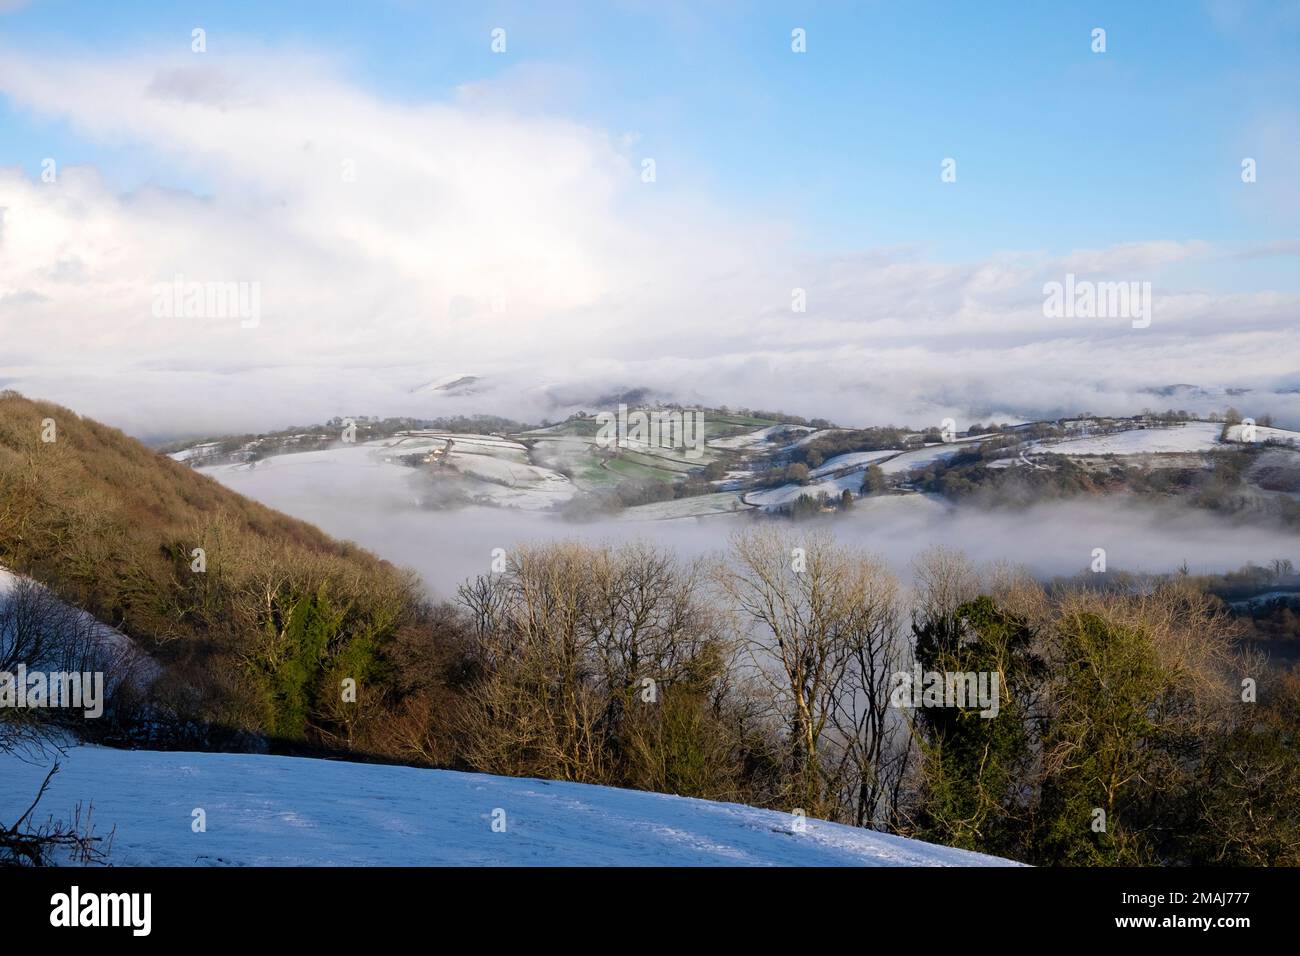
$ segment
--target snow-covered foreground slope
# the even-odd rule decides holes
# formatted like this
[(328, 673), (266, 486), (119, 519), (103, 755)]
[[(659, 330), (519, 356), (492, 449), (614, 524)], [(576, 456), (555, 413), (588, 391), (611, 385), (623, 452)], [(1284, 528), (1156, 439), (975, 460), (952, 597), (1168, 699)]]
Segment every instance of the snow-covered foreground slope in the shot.
[[(97, 834), (117, 826), (109, 862), (118, 865), (829, 865), (1007, 865), (1001, 859), (814, 820), (797, 833), (790, 814), (722, 803), (570, 783), (275, 756), (124, 751), (82, 746), (70, 749), (37, 815), (68, 818), (77, 802), (92, 803)], [(48, 768), (47, 762), (28, 763), (0, 755), (0, 820), (12, 821), (25, 809)], [(193, 810), (206, 814), (206, 833), (192, 833)], [(505, 832), (494, 832), (493, 822), (504, 811)]]

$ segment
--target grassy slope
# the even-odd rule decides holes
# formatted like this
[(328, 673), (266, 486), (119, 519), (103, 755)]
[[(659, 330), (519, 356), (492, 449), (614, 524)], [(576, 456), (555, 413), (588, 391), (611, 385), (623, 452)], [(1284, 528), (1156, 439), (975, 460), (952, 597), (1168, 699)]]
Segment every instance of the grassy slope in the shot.
[[(213, 480), (148, 448), (120, 431), (48, 402), (30, 400), (11, 392), (0, 395), (0, 560), (44, 579), (58, 579), (59, 569), (77, 557), (65, 552), (78, 538), (69, 526), (76, 517), (97, 526), (114, 525), (126, 536), (124, 543), (142, 551), (155, 550), (189, 532), (197, 524), (220, 512), (232, 520), (241, 534), (374, 565), (380, 561), (352, 544), (336, 541), (312, 525), (290, 517), (228, 490)], [(42, 422), (52, 418), (57, 429), (55, 442), (41, 442)], [(40, 511), (65, 511), (67, 521)]]
[[(267, 730), (285, 693), (302, 695), (309, 713), (320, 675), (340, 654), (369, 655), (389, 637), (410, 601), (405, 573), (350, 543), (336, 541), (313, 526), (256, 503), (152, 450), (121, 432), (56, 405), (0, 393), (0, 563), (37, 579), (64, 599), (123, 631), (177, 674), (179, 683), (222, 708), (222, 713), (196, 711), (195, 716), (253, 730)], [(303, 600), (324, 601), (314, 610), (336, 614), (324, 647), (300, 664), (289, 624), (294, 616), (310, 612)], [(191, 570), (191, 552), (204, 547), (208, 566), (202, 575)], [(43, 422), (54, 421), (56, 441), (42, 442)]]

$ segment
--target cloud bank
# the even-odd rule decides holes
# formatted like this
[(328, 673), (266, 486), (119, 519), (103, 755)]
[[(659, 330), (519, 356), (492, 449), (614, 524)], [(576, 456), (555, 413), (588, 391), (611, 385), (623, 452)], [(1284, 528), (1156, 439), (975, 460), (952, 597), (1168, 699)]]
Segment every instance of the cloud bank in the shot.
[[(1300, 425), (1300, 296), (1284, 291), (1211, 292), (1189, 277), (1229, 259), (1300, 255), (1295, 242), (1226, 251), (1186, 237), (1144, 237), (1123, 245), (1056, 256), (1016, 249), (973, 262), (935, 262), (917, 247), (809, 253), (781, 219), (719, 206), (665, 167), (648, 183), (635, 139), (511, 105), (512, 97), (478, 83), (439, 103), (399, 101), (368, 92), (329, 59), (285, 49), (234, 57), (140, 55), (129, 59), (38, 58), (9, 50), (0, 55), (0, 95), (107, 148), (144, 148), (158, 163), (158, 178), (125, 192), (111, 188), (93, 167), (55, 165), (47, 179), (0, 166), (0, 385), (52, 399), (145, 436), (272, 428), (345, 414), (439, 415), (472, 409), (530, 419), (558, 416), (613, 388), (643, 386), (681, 401), (774, 408), (856, 424), (1017, 419), (1075, 412), (1236, 406)], [(1048, 318), (1043, 312), (1043, 285), (1069, 273), (1095, 281), (1150, 281), (1153, 288), (1152, 325), (1137, 330), (1127, 318)], [(261, 311), (254, 326), (228, 315), (158, 317), (157, 290), (178, 277), (188, 282), (255, 284)], [(453, 372), (481, 375), (478, 393), (459, 397), (419, 387)]]

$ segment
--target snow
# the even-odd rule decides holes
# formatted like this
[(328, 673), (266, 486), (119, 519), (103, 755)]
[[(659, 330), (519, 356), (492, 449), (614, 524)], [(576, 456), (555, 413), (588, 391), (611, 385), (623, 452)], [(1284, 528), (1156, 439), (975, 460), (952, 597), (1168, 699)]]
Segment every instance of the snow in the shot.
[(459, 475), (470, 481), (469, 496), (481, 503), (528, 510), (545, 510), (574, 496), (577, 488), (560, 473), (525, 463), (523, 445), (490, 436), (422, 433), (355, 444), (342, 444), (326, 450), (277, 455), (256, 463), (219, 466), (200, 469), (227, 487), (270, 506), (320, 524), (320, 510), (330, 498), (348, 508), (363, 500), (373, 506), (400, 509), (417, 503), (425, 485), (440, 478), (436, 471), (420, 472), (399, 462), (400, 457), (443, 448), (450, 437), (453, 445), (449, 460), (457, 472), (447, 472), (448, 479)]
[(473, 448), (482, 451), (502, 450), (526, 454), (527, 450), (526, 446), (519, 442), (493, 435), (431, 431), (411, 431), (397, 434), (393, 439), (380, 441), (402, 450), (419, 447), (443, 447), (450, 441), (454, 449)]
[(207, 457), (215, 454), (220, 446), (220, 442), (212, 442), (196, 445), (168, 455), (173, 461), (185, 462), (195, 458)]
[[(1254, 441), (1259, 443), (1270, 442), (1279, 442), (1300, 447), (1300, 432), (1268, 426), (1262, 426), (1256, 425)], [(1230, 442), (1242, 442), (1243, 425), (1234, 425), (1229, 427), (1227, 439)]]
[(847, 468), (864, 467), (872, 463), (893, 457), (900, 454), (900, 449), (880, 450), (861, 452), (855, 452), (838, 455), (826, 460), (820, 467), (811, 471), (809, 476), (819, 478)]
[(815, 431), (809, 427), (789, 424), (778, 424), (749, 432), (724, 438), (708, 440), (707, 445), (714, 448), (734, 450), (767, 446), (777, 443), (788, 433), (805, 433)]
[(770, 507), (788, 504), (805, 494), (816, 498), (823, 492), (832, 498), (838, 498), (844, 490), (850, 490), (857, 499), (863, 482), (865, 468), (871, 464), (878, 464), (884, 474), (894, 475), (906, 472), (954, 455), (966, 444), (978, 444), (986, 436), (976, 436), (902, 452), (894, 450), (848, 453), (834, 457), (809, 474), (813, 481), (806, 485), (793, 483), (774, 488), (748, 493), (745, 497), (750, 504), (763, 507)]
[(1226, 602), (1234, 607), (1247, 607), (1254, 608), (1264, 606), (1280, 600), (1289, 602), (1300, 599), (1300, 592), (1293, 590), (1274, 590), (1243, 599)]
[(811, 431), (793, 443), (790, 447), (795, 448), (801, 447), (821, 438), (845, 432), (852, 429), (836, 428), (828, 428)]
[(475, 373), (460, 372), (444, 375), (412, 390), (412, 392), (433, 391), (446, 391), (474, 384), (480, 380), (481, 376)]
[(789, 504), (805, 494), (815, 499), (823, 492), (833, 499), (838, 499), (844, 490), (848, 490), (857, 498), (860, 492), (864, 477), (860, 470), (829, 479), (812, 482), (806, 485), (792, 483), (773, 488), (747, 493), (744, 497), (748, 503), (763, 507), (770, 507)]
[(630, 507), (623, 510), (619, 517), (624, 520), (660, 520), (709, 516), (749, 510), (749, 506), (744, 503), (740, 495), (731, 490), (711, 494), (694, 496)]
[[(813, 819), (798, 833), (792, 814), (732, 804), (580, 784), (402, 767), (262, 755), (132, 751), (78, 745), (68, 751), (36, 816), (68, 819), (76, 804), (92, 805), (96, 833), (103, 836), (116, 827), (109, 860), (113, 865), (228, 866), (315, 865), (645, 865), (649, 866), (742, 865), (979, 866), (1010, 864), (1007, 860)], [(0, 819), (13, 820), (26, 808), (51, 762), (0, 754)], [(193, 810), (204, 810), (207, 832), (192, 832)], [(504, 811), (505, 832), (492, 830), (499, 811)]]
[(474, 498), (504, 506), (529, 509), (545, 509), (568, 500), (576, 493), (576, 488), (565, 476), (552, 470), (528, 464), (520, 464), (480, 454), (460, 454), (453, 451), (449, 461), (461, 474), (482, 480), (484, 484), (474, 489)]
[(1190, 422), (1182, 425), (1157, 428), (1131, 429), (1107, 435), (1097, 435), (1056, 442), (1034, 441), (1026, 450), (1026, 454), (1099, 455), (1126, 455), (1150, 453), (1190, 453), (1207, 451), (1218, 445), (1222, 426), (1211, 422)]
[(909, 451), (881, 463), (881, 469), (887, 475), (894, 475), (922, 467), (952, 456), (962, 450), (963, 445), (971, 439), (936, 444)]
[[(98, 620), (88, 612), (59, 600), (60, 604), (71, 609), (79, 627), (84, 628), (99, 659), (95, 667), (104, 669), (109, 672), (130, 673), (130, 679), (144, 686), (159, 673), (159, 668), (155, 661), (142, 651), (130, 637), (113, 627)], [(5, 604), (16, 586), (23, 580), (32, 580), (0, 566), (0, 607)], [(28, 659), (27, 664), (34, 667), (33, 662)]]

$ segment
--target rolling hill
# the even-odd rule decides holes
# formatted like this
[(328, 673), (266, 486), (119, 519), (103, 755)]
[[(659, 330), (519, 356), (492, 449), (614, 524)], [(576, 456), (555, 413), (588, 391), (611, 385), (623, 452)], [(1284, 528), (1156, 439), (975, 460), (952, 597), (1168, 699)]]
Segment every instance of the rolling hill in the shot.
[[(733, 804), (583, 784), (333, 761), (240, 754), (128, 752), (81, 746), (69, 750), (41, 810), (69, 815), (78, 802), (93, 803), (96, 832), (104, 837), (115, 827), (108, 863), (119, 865), (231, 866), (307, 865), (722, 866), (1008, 866), (1003, 859), (833, 823), (807, 819), (801, 832), (792, 814)], [(48, 766), (0, 755), (0, 772), (8, 783), (0, 795), (0, 820), (21, 814)], [(206, 832), (193, 832), (194, 810), (204, 810)]]

